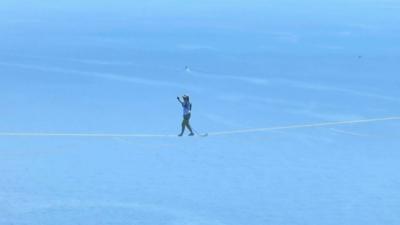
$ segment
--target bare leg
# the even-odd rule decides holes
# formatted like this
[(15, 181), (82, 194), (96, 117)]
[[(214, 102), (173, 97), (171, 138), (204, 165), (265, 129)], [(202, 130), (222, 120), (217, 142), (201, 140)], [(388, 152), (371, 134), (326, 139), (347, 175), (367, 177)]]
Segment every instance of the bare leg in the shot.
[(190, 135), (193, 135), (193, 132), (189, 122), (189, 120), (188, 121), (187, 119), (186, 126), (190, 132)]
[(186, 126), (185, 122), (185, 118), (182, 122), (181, 127), (181, 133), (177, 136), (182, 136), (185, 130), (185, 124)]
[(190, 132), (190, 134), (188, 135), (193, 136), (194, 134), (189, 122), (190, 120), (190, 114), (186, 115), (185, 115), (182, 122), (182, 126), (181, 133), (180, 132), (179, 136), (182, 136), (185, 130), (185, 127), (187, 127)]

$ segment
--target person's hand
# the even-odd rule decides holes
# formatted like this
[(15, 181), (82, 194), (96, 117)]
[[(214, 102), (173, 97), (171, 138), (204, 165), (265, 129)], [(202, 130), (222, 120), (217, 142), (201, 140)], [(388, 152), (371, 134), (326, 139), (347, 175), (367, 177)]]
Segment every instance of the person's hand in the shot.
[(179, 99), (181, 98), (177, 97), (178, 100), (181, 100)]

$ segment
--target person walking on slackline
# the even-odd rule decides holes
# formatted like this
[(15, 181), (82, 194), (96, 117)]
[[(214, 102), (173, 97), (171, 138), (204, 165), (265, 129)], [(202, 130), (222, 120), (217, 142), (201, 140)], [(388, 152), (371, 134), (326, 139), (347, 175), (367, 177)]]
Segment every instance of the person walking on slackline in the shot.
[(181, 126), (181, 133), (177, 136), (182, 136), (185, 130), (185, 127), (187, 127), (190, 132), (189, 136), (194, 136), (194, 134), (190, 125), (190, 121), (191, 115), (192, 105), (189, 100), (189, 96), (185, 95), (182, 97), (183, 101), (178, 97), (177, 98), (177, 99), (181, 104), (183, 108), (183, 120)]

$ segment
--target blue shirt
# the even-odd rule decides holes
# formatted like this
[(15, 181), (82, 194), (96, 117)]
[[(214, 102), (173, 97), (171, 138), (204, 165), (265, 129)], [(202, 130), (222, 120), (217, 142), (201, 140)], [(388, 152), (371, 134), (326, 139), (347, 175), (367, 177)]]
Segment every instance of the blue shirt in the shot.
[(189, 115), (191, 112), (192, 104), (189, 102), (183, 102), (182, 105), (183, 109), (183, 113), (184, 117), (185, 115)]

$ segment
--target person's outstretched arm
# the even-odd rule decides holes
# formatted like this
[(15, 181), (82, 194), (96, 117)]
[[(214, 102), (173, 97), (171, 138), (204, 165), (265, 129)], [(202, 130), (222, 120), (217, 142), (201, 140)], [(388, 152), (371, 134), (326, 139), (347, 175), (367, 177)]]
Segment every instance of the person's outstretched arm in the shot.
[(183, 103), (180, 98), (181, 97), (177, 97), (177, 100), (182, 104)]

